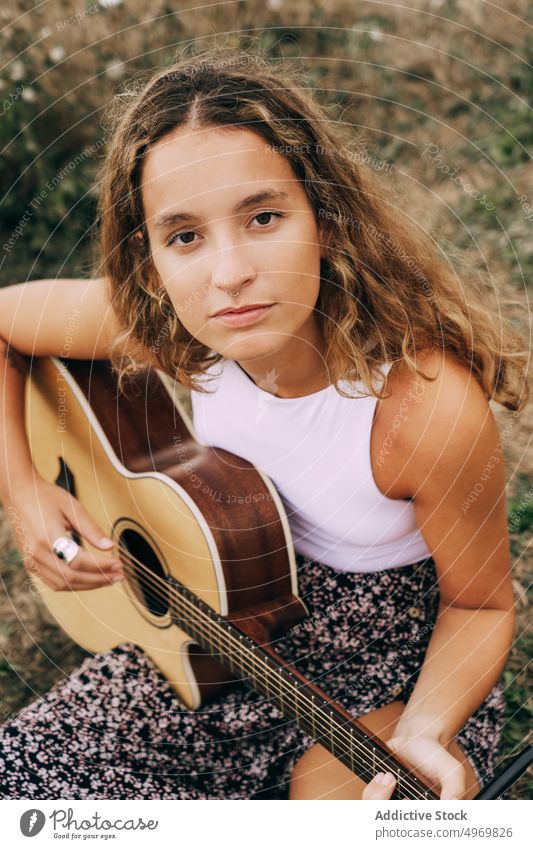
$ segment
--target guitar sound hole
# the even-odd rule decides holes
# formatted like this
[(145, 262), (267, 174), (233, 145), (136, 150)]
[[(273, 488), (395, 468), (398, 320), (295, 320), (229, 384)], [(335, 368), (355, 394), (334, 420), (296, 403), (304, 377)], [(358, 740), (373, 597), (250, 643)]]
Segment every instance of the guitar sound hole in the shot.
[(125, 573), (128, 577), (130, 585), (139, 601), (155, 616), (165, 616), (168, 611), (167, 589), (164, 569), (155, 551), (143, 535), (128, 527), (120, 533), (120, 546), (128, 552), (133, 559), (126, 562), (126, 558), (122, 558), (126, 566)]

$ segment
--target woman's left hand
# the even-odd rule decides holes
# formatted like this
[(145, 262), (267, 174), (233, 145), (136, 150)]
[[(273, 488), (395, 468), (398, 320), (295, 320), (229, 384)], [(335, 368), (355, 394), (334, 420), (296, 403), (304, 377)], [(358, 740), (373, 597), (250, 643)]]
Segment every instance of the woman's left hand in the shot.
[(387, 800), (391, 798), (394, 789), (396, 785), (396, 779), (392, 773), (385, 773), (381, 772), (376, 775), (364, 788), (362, 792), (362, 800)]
[(409, 735), (399, 733), (386, 742), (389, 748), (433, 783), (441, 786), (440, 798), (444, 800), (462, 799), (466, 791), (466, 772), (464, 767), (435, 737), (423, 734)]

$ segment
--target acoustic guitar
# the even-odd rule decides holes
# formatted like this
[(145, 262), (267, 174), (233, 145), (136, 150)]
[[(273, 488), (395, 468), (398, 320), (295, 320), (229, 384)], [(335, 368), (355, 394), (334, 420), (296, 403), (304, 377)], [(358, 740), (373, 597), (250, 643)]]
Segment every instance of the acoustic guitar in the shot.
[[(69, 637), (91, 652), (105, 652), (126, 641), (139, 645), (160, 669), (188, 709), (194, 710), (239, 680), (279, 705), (282, 712), (366, 782), (381, 770), (391, 771), (397, 778), (393, 799), (439, 799), (421, 775), (392, 753), (388, 746), (271, 648), (271, 642), (305, 617), (308, 611), (298, 595), (296, 564), (286, 513), (272, 481), (249, 462), (229, 452), (200, 444), (195, 437), (193, 424), (178, 397), (176, 383), (153, 368), (131, 383), (127, 395), (120, 392), (108, 362), (46, 357), (33, 359), (26, 386), (26, 428), (33, 461), (40, 476), (70, 491), (114, 541), (124, 569), (124, 581), (94, 590), (55, 592), (33, 575), (42, 599)], [(90, 545), (73, 532), (74, 539), (90, 551)]]

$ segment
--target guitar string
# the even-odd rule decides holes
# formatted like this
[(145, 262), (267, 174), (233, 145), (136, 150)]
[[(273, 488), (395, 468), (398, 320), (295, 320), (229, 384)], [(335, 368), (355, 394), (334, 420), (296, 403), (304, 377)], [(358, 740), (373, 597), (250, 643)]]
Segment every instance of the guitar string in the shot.
[[(201, 609), (188, 600), (185, 595), (182, 595), (155, 574), (140, 561), (132, 555), (124, 548), (121, 547), (121, 552), (133, 563), (139, 565), (151, 581), (164, 587), (164, 591), (167, 595), (170, 592), (178, 602), (184, 602), (191, 611), (196, 614), (200, 613), (204, 618), (209, 626), (207, 634), (209, 636), (215, 635), (212, 640), (222, 651), (222, 645), (217, 642), (216, 636), (222, 634), (225, 640), (229, 639), (230, 643), (233, 641), (241, 653), (241, 658), (244, 658), (244, 651), (251, 657), (257, 668), (257, 660), (249, 649), (244, 649), (241, 643), (232, 635), (224, 630), (218, 623), (214, 623), (218, 626), (213, 630), (213, 624), (209, 616), (204, 613)], [(326, 720), (329, 719), (329, 726), (322, 724), (321, 729), (325, 737), (331, 737), (336, 736), (337, 740), (343, 753), (353, 756), (353, 746), (355, 742), (357, 747), (366, 755), (366, 751), (365, 746), (356, 739), (355, 741), (352, 735), (346, 735), (346, 739), (350, 745), (345, 749), (343, 742), (338, 734), (332, 734), (332, 728), (331, 719), (322, 708), (318, 708), (319, 716), (323, 715)], [(410, 777), (403, 777), (398, 774), (398, 789), (402, 790), (400, 782), (417, 794), (422, 793), (422, 796), (418, 795), (414, 798), (426, 798), (424, 794), (417, 785), (411, 783)], [(317, 712), (316, 705), (295, 687), (294, 690), (299, 700), (301, 698), (306, 701), (311, 705), (310, 715), (314, 710), (313, 719)], [(374, 768), (377, 762), (387, 770), (392, 768), (384, 762), (379, 755), (374, 752), (372, 756), (372, 764)], [(283, 707), (284, 703), (283, 690), (278, 688), (278, 679), (270, 679), (275, 686), (273, 690), (274, 694), (277, 693)], [(265, 681), (269, 680), (269, 676), (262, 674), (254, 676)], [(241, 667), (249, 671), (250, 667), (241, 661)], [(196, 617), (190, 620), (197, 625), (201, 624)], [(272, 675), (272, 671), (268, 667), (263, 660), (263, 664), (268, 672)], [(370, 761), (366, 760), (365, 766), (370, 768)], [(203, 637), (207, 632), (199, 630)], [(270, 694), (269, 686), (266, 686), (267, 692)], [(296, 706), (296, 716), (298, 717), (298, 709)], [(340, 725), (343, 734), (345, 729)], [(137, 573), (133, 570), (134, 575)], [(404, 769), (400, 763), (402, 770)], [(254, 677), (253, 672), (251, 677)]]
[[(217, 647), (223, 650), (222, 644), (217, 641), (217, 636), (222, 635), (228, 646), (233, 642), (241, 654), (241, 667), (248, 671), (253, 670), (250, 666), (242, 662), (245, 653), (251, 657), (258, 670), (257, 659), (249, 649), (244, 649), (241, 643), (232, 634), (227, 632), (217, 623), (217, 627), (213, 629), (213, 623), (210, 617), (183, 595), (155, 574), (123, 547), (119, 546), (121, 555), (130, 563), (140, 567), (151, 582), (153, 590), (158, 584), (164, 588), (165, 595), (172, 595), (177, 602), (183, 604), (185, 602), (186, 607), (195, 614), (200, 614), (208, 625), (208, 632), (200, 630), (201, 636), (210, 636)], [(293, 688), (298, 698), (310, 705), (310, 712), (314, 718), (318, 714), (320, 719), (322, 714), (327, 721), (329, 717), (329, 725), (322, 723), (321, 727), (324, 737), (336, 738), (341, 750), (348, 755), (352, 755), (354, 742), (365, 756), (366, 750), (362, 743), (349, 734), (345, 734), (344, 728), (340, 726), (341, 731), (346, 737), (348, 748), (344, 747), (344, 742), (337, 732), (332, 732), (331, 717), (321, 708), (317, 708), (311, 700), (295, 687)], [(422, 792), (417, 785), (412, 784), (409, 777), (398, 776), (398, 789), (401, 789), (400, 781), (407, 789), (407, 785), (414, 793), (420, 794)], [(389, 772), (391, 767), (381, 759), (380, 755), (374, 753), (370, 761), (366, 761), (365, 766), (369, 768), (377, 763)], [(274, 696), (279, 698), (283, 708), (284, 702), (283, 688), (278, 687), (279, 681), (275, 678), (271, 678)], [(251, 671), (251, 677), (268, 682), (270, 677), (260, 671), (256, 675)], [(198, 626), (202, 624), (196, 619), (191, 617), (191, 621)], [(134, 576), (138, 577), (136, 568), (129, 569)], [(263, 665), (272, 676), (273, 674), (263, 660)], [(166, 599), (156, 593), (157, 598), (164, 601)], [(268, 693), (270, 694), (269, 686), (265, 685)], [(296, 715), (300, 715), (296, 706)], [(418, 795), (414, 798), (426, 798)], [(289, 696), (289, 690), (285, 691)]]

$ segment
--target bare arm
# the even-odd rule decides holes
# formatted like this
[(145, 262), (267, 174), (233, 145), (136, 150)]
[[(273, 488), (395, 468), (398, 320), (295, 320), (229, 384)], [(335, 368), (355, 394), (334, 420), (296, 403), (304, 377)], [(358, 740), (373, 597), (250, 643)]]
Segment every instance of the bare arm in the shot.
[(0, 289), (0, 337), (12, 347), (22, 353), (38, 356), (66, 354), (74, 358), (87, 359), (106, 358), (109, 354), (110, 343), (120, 330), (108, 296), (105, 277), (87, 280), (75, 279), (43, 280), (17, 284)]
[(397, 441), (398, 476), (413, 497), (417, 522), (434, 557), (439, 584), (440, 604), (436, 623), (417, 682), (393, 735), (401, 753), (412, 761), (414, 756), (426, 757), (426, 763), (414, 763), (430, 776), (441, 778), (449, 769), (445, 798), (460, 797), (464, 789), (462, 769), (439, 751), (437, 743), (445, 748), (498, 681), (512, 645), (515, 619), (505, 501), (506, 482), (501, 438), (481, 388), (464, 367), (438, 353), (426, 370), (434, 375), (438, 364), (440, 373), (435, 383), (424, 383), (421, 403), (413, 405), (407, 426), (400, 429)]
[(69, 566), (63, 563), (51, 551), (51, 541), (75, 528), (93, 547), (109, 549), (112, 543), (103, 541), (104, 532), (76, 500), (61, 488), (42, 479), (34, 468), (26, 435), (24, 415), (24, 392), (29, 356), (64, 355), (81, 359), (103, 358), (108, 357), (111, 339), (118, 330), (111, 307), (107, 300), (104, 279), (91, 280), (46, 280), (10, 286), (0, 291), (0, 500), (14, 524), (18, 543), (24, 542), (21, 552), (26, 568), (36, 573), (54, 590), (88, 589), (108, 585), (122, 576), (119, 559), (81, 550)]
[(501, 439), (489, 407), (480, 387), (464, 368), (439, 354), (440, 376), (434, 384), (426, 384), (424, 401), (413, 412), (409, 427), (399, 436), (406, 448), (403, 475), (411, 484), (417, 522), (435, 559), (440, 593), (440, 609), (421, 673), (402, 719), (402, 725), (411, 717), (425, 716), (426, 729), (433, 728), (446, 745), (479, 706), (499, 678), (511, 647), (514, 631), (514, 604), (505, 499), (506, 481)]
[(24, 396), (25, 374), (27, 367), (26, 358), (10, 348), (4, 340), (0, 338), (0, 385), (2, 392), (0, 404), (0, 436), (1, 440), (0, 457), (0, 501), (5, 504), (11, 502), (13, 493), (33, 477), (33, 467), (24, 426)]
[(13, 285), (0, 290), (0, 498), (3, 503), (12, 500), (13, 491), (33, 480), (34, 472), (24, 426), (24, 396), (25, 374), (28, 364), (24, 353), (40, 356), (61, 354), (82, 359), (104, 358), (108, 356), (110, 342), (119, 329), (106, 293), (105, 278), (90, 280), (44, 280)]

